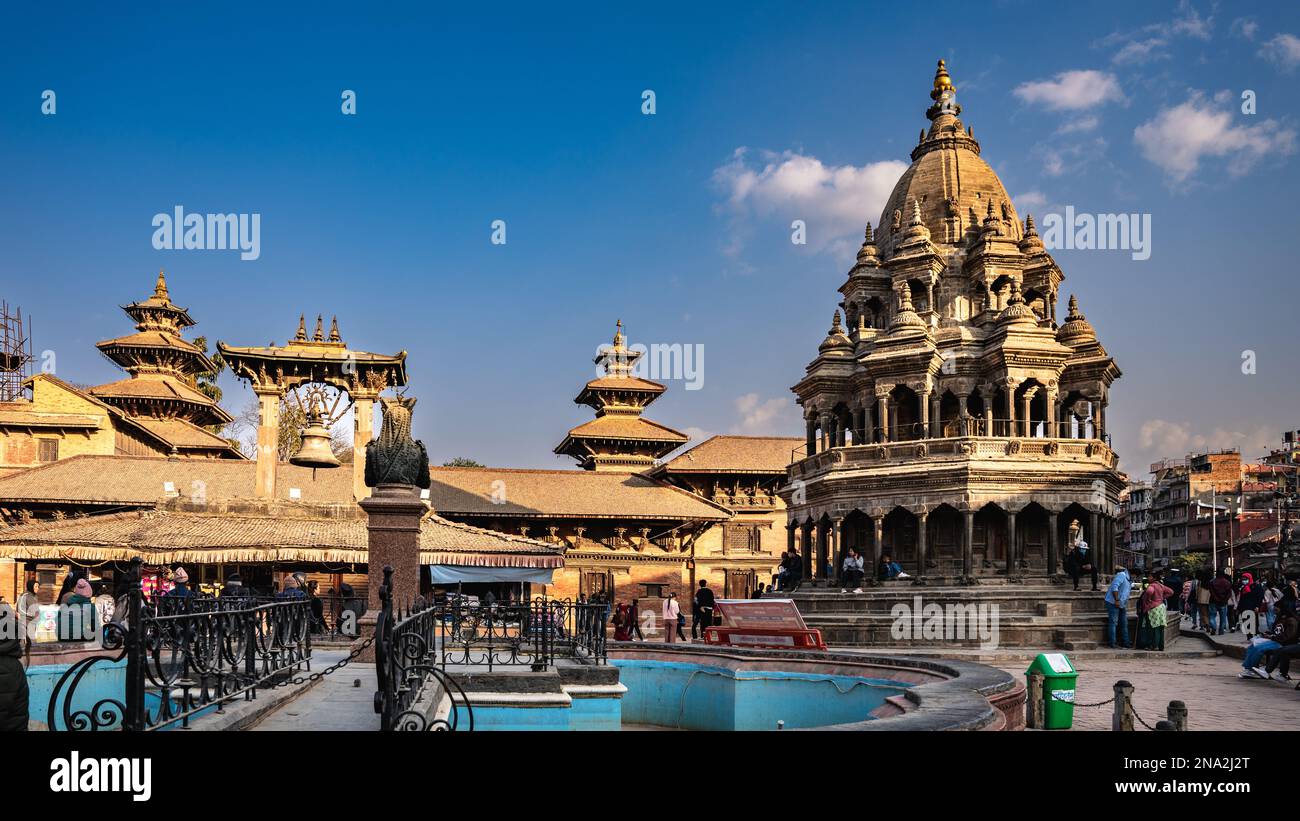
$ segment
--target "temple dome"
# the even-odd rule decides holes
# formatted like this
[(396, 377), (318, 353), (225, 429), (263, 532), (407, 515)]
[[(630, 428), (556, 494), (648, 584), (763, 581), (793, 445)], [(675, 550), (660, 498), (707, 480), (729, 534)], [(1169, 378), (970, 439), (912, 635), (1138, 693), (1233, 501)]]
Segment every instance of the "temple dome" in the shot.
[[(914, 202), (919, 202), (922, 220), (936, 245), (962, 245), (973, 225), (977, 229), (981, 226), (991, 199), (998, 216), (1005, 225), (1004, 235), (1016, 243), (1022, 238), (1022, 228), (1009, 195), (996, 173), (980, 156), (980, 146), (958, 118), (961, 108), (955, 102), (955, 90), (941, 60), (931, 95), (937, 102), (926, 112), (932, 124), (912, 153), (912, 164), (901, 176), (888, 199), (878, 224), (877, 245), (887, 252), (899, 245), (907, 233)], [(895, 228), (895, 212), (899, 215), (899, 228)]]

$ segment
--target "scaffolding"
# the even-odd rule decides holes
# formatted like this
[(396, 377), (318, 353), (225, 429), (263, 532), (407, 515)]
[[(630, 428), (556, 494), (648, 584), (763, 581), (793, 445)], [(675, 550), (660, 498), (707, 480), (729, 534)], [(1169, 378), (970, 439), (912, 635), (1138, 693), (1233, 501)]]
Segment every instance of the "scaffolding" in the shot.
[(9, 402), (24, 398), (24, 382), (30, 376), (33, 359), (30, 317), (25, 321), (20, 308), (11, 309), (7, 302), (0, 301), (0, 402)]

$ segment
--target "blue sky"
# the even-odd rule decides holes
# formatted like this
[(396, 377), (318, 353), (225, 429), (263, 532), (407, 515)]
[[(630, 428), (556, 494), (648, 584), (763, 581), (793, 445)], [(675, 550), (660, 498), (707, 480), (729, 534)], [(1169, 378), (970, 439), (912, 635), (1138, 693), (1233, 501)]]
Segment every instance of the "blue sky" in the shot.
[[(344, 338), (359, 350), (409, 351), (417, 430), (438, 462), (459, 454), (500, 466), (568, 467), (550, 448), (590, 413), (570, 401), (592, 372), (591, 357), (622, 317), (632, 342), (704, 346), (703, 389), (672, 382), (649, 416), (697, 436), (722, 432), (800, 434), (791, 392), (824, 335), (864, 222), (874, 220), (924, 121), (935, 59), (948, 60), (964, 116), (1020, 210), (1151, 213), (1152, 258), (1136, 262), (1124, 251), (1058, 251), (1066, 283), (1122, 368), (1108, 420), (1126, 470), (1141, 475), (1154, 457), (1234, 444), (1255, 456), (1300, 422), (1293, 368), (1297, 287), (1289, 242), (1296, 234), (1296, 82), (1300, 65), (1300, 11), (1293, 4), (1069, 4), (993, 4), (661, 4), (632, 13), (603, 3), (560, 10), (519, 6), (372, 9), (324, 3), (315, 14), (234, 2), (209, 10), (172, 4), (111, 14), (101, 7), (54, 4), (6, 9), (0, 30), (1, 296), (35, 316), (36, 348), (56, 351), (60, 376), (91, 385), (117, 377), (92, 344), (129, 330), (119, 305), (147, 295), (157, 269), (166, 267), (173, 296), (201, 323), (190, 332), (237, 344), (284, 343), (302, 313), (338, 314)], [(152, 217), (179, 204), (189, 211), (261, 214), (261, 258), (242, 262), (235, 251), (154, 250)], [(808, 222), (808, 245), (789, 243), (791, 219)], [(343, 89), (357, 91), (357, 116), (339, 112)], [(237, 411), (248, 399), (229, 379), (226, 406)], [(57, 92), (57, 114), (41, 115), (42, 90)], [(490, 223), (506, 220), (507, 244), (492, 245)], [(641, 114), (642, 90), (655, 90), (657, 113)], [(1257, 373), (1240, 372), (1244, 350), (1255, 351)], [(1241, 112), (1242, 91), (1255, 92), (1256, 114)]]

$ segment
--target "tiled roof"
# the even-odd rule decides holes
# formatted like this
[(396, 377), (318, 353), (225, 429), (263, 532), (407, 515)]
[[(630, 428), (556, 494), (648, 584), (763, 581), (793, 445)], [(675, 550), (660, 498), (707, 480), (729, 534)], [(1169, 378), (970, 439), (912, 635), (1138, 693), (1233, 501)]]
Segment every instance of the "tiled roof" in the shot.
[[(85, 414), (38, 412), (27, 410), (10, 410), (18, 403), (0, 403), (0, 426), (8, 427), (55, 428), (82, 428), (97, 429), (102, 427), (101, 417)], [(31, 403), (24, 403), (23, 407), (31, 407)]]
[(663, 384), (633, 376), (603, 376), (585, 383), (584, 392), (594, 390), (624, 390), (663, 393), (666, 389)]
[[(163, 458), (116, 456), (77, 456), (0, 478), (0, 508), (34, 502), (77, 502), (110, 505), (144, 506), (177, 495), (189, 498), (200, 495), (210, 501), (253, 497), (255, 488), (255, 464), (247, 460)], [(346, 468), (315, 470), (282, 463), (277, 467), (277, 494), (287, 500), (291, 488), (300, 489), (302, 502), (352, 502), (352, 473)], [(171, 482), (174, 490), (170, 492), (164, 489), (165, 482)]]
[(232, 456), (242, 454), (225, 439), (183, 419), (159, 419), (144, 417), (124, 417), (123, 421), (128, 424), (136, 425), (166, 444), (185, 449), (221, 450), (230, 451)]
[(445, 515), (510, 516), (684, 520), (725, 520), (732, 516), (726, 509), (698, 496), (642, 474), (572, 470), (535, 470), (492, 468), (455, 468), (439, 467), (431, 469), (430, 501), (434, 510)]
[(685, 442), (689, 439), (687, 435), (663, 425), (637, 416), (616, 414), (601, 416), (570, 430), (568, 436), (574, 438), (623, 439), (645, 441), (670, 441)]
[(207, 405), (215, 405), (210, 397), (172, 377), (155, 378), (151, 377), (128, 378), (90, 388), (89, 392), (96, 397), (119, 397), (134, 398), (171, 399)]
[(101, 349), (112, 346), (179, 349), (199, 356), (203, 356), (200, 350), (194, 345), (180, 336), (159, 331), (142, 331), (134, 334), (101, 341), (96, 343), (96, 347)]
[(695, 472), (766, 473), (783, 474), (790, 463), (792, 450), (804, 444), (804, 440), (796, 437), (758, 437), (717, 435), (684, 452), (664, 463), (659, 470), (684, 473)]
[[(169, 509), (137, 511), (36, 522), (0, 530), (0, 556), (32, 559), (69, 557), (90, 560), (124, 560), (139, 555), (151, 563), (268, 561), (363, 562), (367, 560), (367, 521), (360, 509), (354, 506), (246, 503), (205, 510)], [(421, 523), (420, 563), (504, 567), (562, 567), (563, 559), (560, 546), (454, 523), (429, 513)]]

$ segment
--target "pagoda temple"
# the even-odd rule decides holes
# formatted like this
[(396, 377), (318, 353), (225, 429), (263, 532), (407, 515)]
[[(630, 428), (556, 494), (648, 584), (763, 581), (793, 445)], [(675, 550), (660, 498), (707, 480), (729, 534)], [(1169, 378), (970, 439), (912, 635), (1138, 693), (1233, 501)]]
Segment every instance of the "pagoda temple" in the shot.
[(635, 376), (633, 371), (643, 352), (628, 348), (620, 319), (616, 324), (613, 344), (604, 346), (593, 360), (598, 367), (599, 376), (586, 384), (574, 401), (592, 408), (596, 414), (596, 419), (571, 429), (553, 452), (574, 457), (583, 469), (601, 471), (639, 471), (654, 467), (657, 459), (671, 452), (688, 441), (689, 437), (683, 433), (644, 418), (642, 411), (666, 390), (664, 385)]

